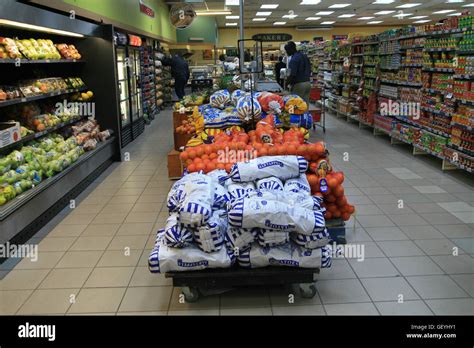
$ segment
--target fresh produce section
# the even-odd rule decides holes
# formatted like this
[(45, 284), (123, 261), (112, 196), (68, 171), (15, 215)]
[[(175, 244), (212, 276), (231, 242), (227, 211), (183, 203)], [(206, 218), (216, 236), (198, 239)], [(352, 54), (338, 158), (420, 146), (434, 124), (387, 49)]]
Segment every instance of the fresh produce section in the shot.
[(71, 60), (80, 60), (82, 56), (74, 45), (69, 45), (62, 43), (54, 44), (52, 40), (37, 39), (16, 39), (0, 37), (0, 59), (26, 59), (35, 61), (36, 60), (58, 60), (62, 59)]

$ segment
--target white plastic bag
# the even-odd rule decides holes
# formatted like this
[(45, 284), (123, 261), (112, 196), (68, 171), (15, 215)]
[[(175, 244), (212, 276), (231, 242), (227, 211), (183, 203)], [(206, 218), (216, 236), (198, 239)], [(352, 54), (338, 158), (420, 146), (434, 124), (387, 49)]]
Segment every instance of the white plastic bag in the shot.
[(276, 177), (271, 177), (267, 178), (261, 179), (256, 182), (256, 188), (259, 190), (276, 190), (283, 191), (284, 186), (282, 181)]
[(234, 228), (229, 225), (225, 234), (225, 240), (229, 248), (238, 254), (239, 252), (249, 248), (251, 244), (255, 241), (257, 235), (258, 229), (242, 229)]
[(240, 198), (250, 193), (255, 191), (255, 186), (252, 182), (248, 182), (246, 183), (234, 183), (230, 184), (227, 188), (228, 192), (228, 201), (232, 201), (236, 199)]
[(178, 221), (178, 213), (173, 213), (168, 217), (164, 231), (164, 242), (167, 246), (177, 248), (183, 248), (189, 245), (193, 240), (193, 232), (189, 229), (182, 225)]
[(279, 246), (271, 247), (262, 247), (257, 243), (253, 243), (251, 248), (239, 254), (237, 259), (240, 266), (246, 268), (259, 268), (269, 266), (279, 266), (303, 268), (327, 268), (331, 266), (332, 249), (329, 245), (321, 248), (312, 250), (303, 248), (290, 242)]
[(258, 229), (257, 236), (257, 240), (260, 246), (265, 247), (270, 247), (284, 244), (288, 242), (289, 240), (289, 233), (275, 230), (262, 229)]
[(163, 229), (159, 233), (156, 244), (149, 257), (149, 270), (153, 273), (164, 273), (174, 271), (186, 271), (201, 270), (211, 268), (230, 268), (235, 259), (232, 252), (228, 252), (227, 248), (221, 248), (219, 251), (211, 253), (206, 253), (201, 250), (195, 245), (191, 244), (189, 247), (182, 249), (168, 247), (163, 242)]
[(287, 180), (284, 185), (284, 191), (287, 192), (301, 193), (302, 194), (311, 195), (311, 189), (309, 183), (305, 174), (301, 174), (300, 177), (292, 179)]
[(245, 162), (239, 162), (234, 165), (230, 173), (231, 179), (235, 182), (247, 182), (274, 176), (281, 180), (285, 180), (298, 177), (307, 171), (308, 163), (302, 156), (264, 156)]
[(325, 221), (322, 211), (305, 209), (297, 206), (292, 206), (285, 202), (258, 196), (265, 194), (260, 191), (257, 195), (247, 196), (234, 201), (228, 204), (228, 217), (230, 225), (237, 228), (252, 228), (256, 227), (266, 229), (278, 230), (288, 232), (294, 232), (307, 235), (324, 230), (325, 226)]
[(183, 189), (184, 195), (184, 199), (179, 210), (179, 222), (189, 227), (199, 227), (206, 223), (209, 219), (212, 213), (212, 206), (214, 202), (215, 192), (215, 183), (212, 178), (204, 174), (193, 173), (188, 176), (194, 176), (186, 181)]
[(258, 197), (263, 199), (274, 200), (282, 202), (294, 207), (298, 207), (311, 210), (320, 210), (325, 211), (325, 208), (321, 208), (321, 204), (323, 201), (322, 197), (314, 196), (309, 196), (305, 194), (290, 192), (281, 191), (275, 190), (274, 191), (268, 190), (269, 191), (251, 192), (246, 196), (251, 197)]
[(194, 231), (194, 239), (201, 250), (208, 253), (217, 251), (221, 249), (224, 243), (224, 235), (227, 229), (227, 217), (225, 211), (215, 211), (207, 223), (200, 227)]
[(305, 235), (294, 233), (291, 234), (291, 240), (295, 243), (305, 248), (310, 249), (314, 249), (322, 247), (328, 244), (331, 238), (326, 228), (323, 231), (314, 233), (310, 235)]

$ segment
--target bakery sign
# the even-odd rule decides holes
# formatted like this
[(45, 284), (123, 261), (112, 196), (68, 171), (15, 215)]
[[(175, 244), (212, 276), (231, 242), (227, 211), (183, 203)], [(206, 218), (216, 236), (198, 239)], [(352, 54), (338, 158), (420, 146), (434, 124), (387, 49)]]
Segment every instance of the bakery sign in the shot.
[(145, 4), (143, 0), (139, 0), (140, 12), (143, 13), (148, 16), (153, 18), (155, 17), (155, 13), (153, 9)]
[(269, 42), (276, 42), (289, 41), (292, 39), (292, 35), (284, 33), (270, 33), (266, 34), (264, 33), (262, 34), (256, 34), (252, 36), (252, 39), (256, 41)]

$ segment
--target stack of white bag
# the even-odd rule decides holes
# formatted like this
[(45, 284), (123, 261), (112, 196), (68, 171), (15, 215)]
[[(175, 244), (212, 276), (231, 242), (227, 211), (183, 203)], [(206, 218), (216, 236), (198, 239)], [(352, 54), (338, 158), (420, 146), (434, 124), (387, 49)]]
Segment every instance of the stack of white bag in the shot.
[(254, 268), (276, 265), (308, 268), (331, 267), (331, 251), (328, 245), (330, 238), (324, 220), (324, 208), (321, 207), (322, 199), (311, 195), (310, 186), (306, 178), (307, 162), (302, 156), (273, 156), (258, 158), (248, 162), (236, 164), (232, 169), (230, 176), (232, 183), (227, 185), (228, 191), (227, 213), (229, 221), (226, 237), (226, 241), (230, 248), (233, 248), (240, 266)]
[(181, 271), (198, 270), (208, 268), (226, 268), (231, 266), (235, 260), (233, 253), (228, 251), (224, 243), (224, 235), (227, 229), (227, 214), (224, 208), (228, 198), (228, 192), (219, 182), (223, 175), (222, 171), (216, 171), (211, 175), (196, 173), (187, 175), (173, 185), (168, 195), (167, 204), (170, 214), (164, 229), (158, 232), (155, 246), (149, 257), (149, 268), (152, 273), (163, 273), (171, 271)]

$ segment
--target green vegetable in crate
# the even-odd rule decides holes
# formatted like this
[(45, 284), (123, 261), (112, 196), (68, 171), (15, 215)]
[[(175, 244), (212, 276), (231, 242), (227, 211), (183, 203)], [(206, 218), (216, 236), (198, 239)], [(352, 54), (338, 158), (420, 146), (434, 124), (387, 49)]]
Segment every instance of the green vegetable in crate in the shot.
[(68, 151), (69, 149), (68, 150), (68, 145), (64, 142), (63, 142), (56, 145), (55, 150), (59, 153), (64, 153)]
[(18, 175), (18, 180), (23, 180), (27, 178), (28, 178), (28, 172), (30, 171), (30, 167), (27, 165), (20, 165), (15, 171)]
[(13, 185), (15, 192), (16, 196), (18, 196), (22, 194), (24, 192), (21, 186), (21, 181), (19, 181), (14, 184)]
[(16, 193), (14, 187), (10, 185), (5, 185), (1, 187), (0, 188), (0, 193), (2, 193), (6, 199), (8, 201), (13, 199), (16, 197)]
[(28, 177), (31, 182), (35, 185), (39, 184), (42, 180), (42, 170), (32, 170), (28, 173)]
[(49, 162), (49, 169), (47, 173), (47, 176), (49, 176), (49, 171), (57, 172), (61, 172), (63, 169), (63, 163), (61, 160), (57, 159), (53, 160), (54, 161)]
[(1, 188), (0, 190), (0, 206), (4, 205), (7, 201), (7, 200), (4, 194), (3, 195)]
[(8, 155), (10, 156), (8, 156), (11, 161), (11, 164), (12, 168), (15, 168), (19, 166), (24, 163), (25, 163), (25, 159), (22, 153), (16, 150), (15, 150)]
[(19, 180), (19, 174), (14, 170), (10, 170), (2, 176), (0, 180), (0, 182), (9, 184), (10, 185), (14, 184), (15, 182)]
[(66, 168), (71, 165), (72, 161), (67, 156), (63, 155), (64, 156), (61, 156), (57, 159), (60, 161), (62, 170), (61, 171), (65, 168)]
[(2, 175), (11, 169), (11, 161), (9, 157), (3, 157), (5, 158), (0, 158), (0, 175)]
[(54, 176), (55, 175), (55, 171), (52, 169), (48, 169), (45, 173), (46, 177), (48, 177), (49, 178)]
[(40, 148), (46, 151), (50, 151), (54, 146), (55, 145), (54, 141), (49, 138), (45, 138), (40, 141)]

